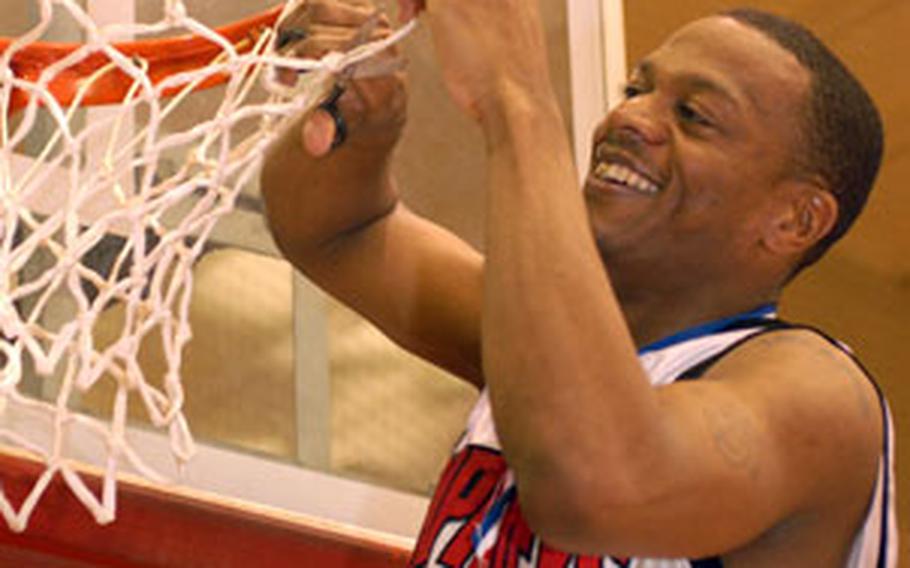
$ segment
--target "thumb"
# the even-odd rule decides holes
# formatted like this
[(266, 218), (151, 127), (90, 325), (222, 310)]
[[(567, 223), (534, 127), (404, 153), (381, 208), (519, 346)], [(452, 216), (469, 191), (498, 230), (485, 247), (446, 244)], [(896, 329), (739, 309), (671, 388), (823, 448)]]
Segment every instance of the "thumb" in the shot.
[(302, 140), (304, 148), (310, 155), (317, 158), (326, 156), (332, 149), (333, 143), (335, 139), (337, 127), (335, 121), (330, 113), (323, 109), (317, 109), (312, 114), (304, 123), (302, 131)]

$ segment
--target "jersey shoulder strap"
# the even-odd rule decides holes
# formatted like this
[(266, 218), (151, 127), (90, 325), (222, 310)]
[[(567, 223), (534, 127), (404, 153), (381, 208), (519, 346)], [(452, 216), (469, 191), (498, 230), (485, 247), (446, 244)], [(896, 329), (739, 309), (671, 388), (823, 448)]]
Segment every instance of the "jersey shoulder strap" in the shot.
[[(737, 340), (719, 352), (683, 371), (675, 380), (694, 380), (700, 378), (715, 364), (725, 356), (752, 339), (778, 330), (806, 330), (814, 333), (848, 356), (867, 378), (877, 393), (881, 407), (883, 426), (882, 460), (873, 504), (863, 528), (857, 536), (848, 566), (854, 568), (873, 566), (877, 568), (894, 568), (897, 564), (897, 535), (894, 505), (893, 454), (893, 427), (884, 393), (869, 371), (848, 346), (815, 327), (803, 324), (796, 324), (773, 318), (741, 320), (723, 330), (756, 328), (755, 332)], [(713, 557), (692, 562), (692, 567), (722, 567), (720, 558)]]
[[(785, 329), (793, 329), (803, 327), (775, 318), (751, 318), (737, 321), (720, 331), (724, 332), (755, 328), (755, 332), (739, 339), (715, 354), (703, 360), (682, 372), (675, 380), (693, 380), (701, 377), (716, 363), (722, 358), (743, 344), (752, 339), (770, 332)], [(822, 333), (818, 332), (827, 339), (832, 340)]]

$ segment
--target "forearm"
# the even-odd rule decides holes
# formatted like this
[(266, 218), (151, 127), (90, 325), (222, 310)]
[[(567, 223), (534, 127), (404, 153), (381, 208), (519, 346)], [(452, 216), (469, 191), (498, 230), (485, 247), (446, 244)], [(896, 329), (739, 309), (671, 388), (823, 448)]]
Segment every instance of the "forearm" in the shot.
[(324, 157), (311, 157), (303, 147), (300, 122), (284, 132), (268, 152), (261, 172), (261, 185), (269, 225), (279, 247), (292, 259), (300, 259), (315, 253), (343, 236), (351, 233), (390, 212), (398, 201), (398, 195), (390, 173), (389, 163), (392, 148), (383, 149), (365, 148), (358, 145), (346, 144)]
[(521, 95), (507, 99), (498, 109), (486, 113), (485, 129), (490, 146), (490, 178), (483, 315), (483, 361), (498, 430), (505, 451), (522, 485), (531, 492), (536, 486), (551, 494), (565, 480), (579, 481), (578, 472), (589, 470), (593, 476), (616, 475), (617, 486), (627, 482), (621, 467), (598, 471), (598, 463), (630, 464), (633, 471), (639, 456), (651, 455), (647, 448), (654, 435), (657, 402), (636, 357), (635, 348), (591, 236), (586, 210), (578, 188), (565, 129), (555, 104), (546, 96), (533, 101)]

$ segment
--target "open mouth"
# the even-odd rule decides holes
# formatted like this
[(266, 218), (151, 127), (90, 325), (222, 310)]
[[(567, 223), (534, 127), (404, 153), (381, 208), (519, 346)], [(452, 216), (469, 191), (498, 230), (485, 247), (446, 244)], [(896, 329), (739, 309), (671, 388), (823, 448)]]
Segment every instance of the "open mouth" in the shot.
[(636, 191), (649, 195), (654, 195), (658, 193), (660, 189), (656, 184), (650, 181), (630, 168), (619, 164), (611, 164), (602, 162), (597, 164), (593, 173), (596, 178), (605, 182), (620, 184)]
[(654, 180), (652, 176), (644, 172), (627, 158), (618, 154), (612, 154), (602, 148), (598, 148), (596, 154), (596, 161), (592, 170), (592, 176), (599, 181), (622, 186), (637, 193), (650, 196), (658, 194), (661, 189), (661, 184)]

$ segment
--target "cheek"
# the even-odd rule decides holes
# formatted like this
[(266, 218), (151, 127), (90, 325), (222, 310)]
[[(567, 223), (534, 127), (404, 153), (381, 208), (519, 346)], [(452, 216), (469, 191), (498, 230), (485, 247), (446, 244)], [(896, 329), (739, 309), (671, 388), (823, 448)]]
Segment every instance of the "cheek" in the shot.
[(675, 181), (665, 196), (669, 223), (674, 231), (687, 233), (704, 231), (705, 227), (727, 216), (725, 208), (728, 204), (725, 193), (729, 187), (729, 181), (710, 168), (690, 167), (675, 177)]
[(754, 206), (755, 189), (758, 172), (754, 171), (755, 161), (738, 155), (734, 148), (724, 148), (713, 146), (689, 148), (687, 153), (680, 153), (675, 161), (679, 166), (674, 173), (674, 183), (666, 197), (672, 201), (672, 224), (680, 231), (702, 231), (709, 227), (734, 229), (743, 223)]
[(760, 232), (761, 200), (755, 198), (754, 189), (742, 181), (747, 178), (739, 176), (725, 176), (713, 174), (704, 178), (704, 185), (683, 193), (673, 219), (670, 237), (681, 244), (686, 243), (699, 250), (712, 251), (712, 255), (719, 257), (738, 255), (736, 251), (749, 250)]

